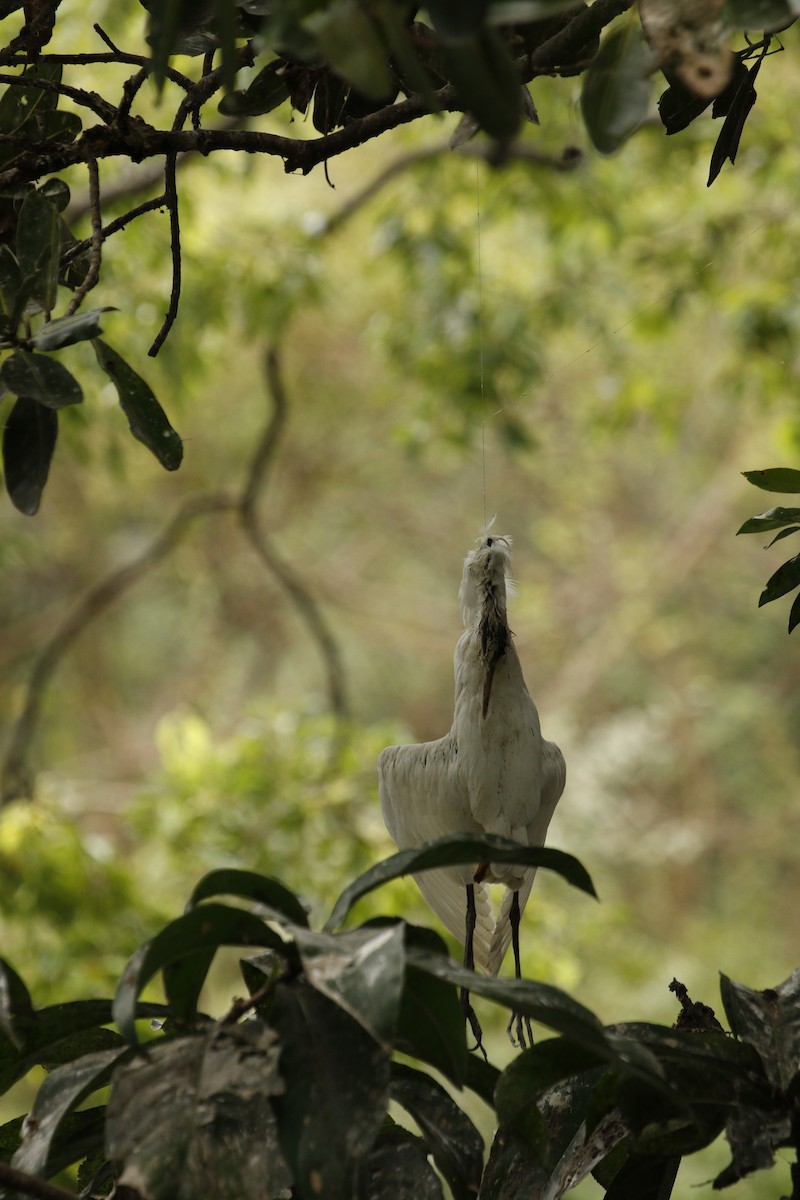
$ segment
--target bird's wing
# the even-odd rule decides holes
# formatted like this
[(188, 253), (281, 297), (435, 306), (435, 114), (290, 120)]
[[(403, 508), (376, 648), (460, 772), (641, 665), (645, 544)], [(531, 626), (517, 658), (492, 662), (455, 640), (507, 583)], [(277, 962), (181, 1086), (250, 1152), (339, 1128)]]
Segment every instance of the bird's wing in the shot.
[[(433, 869), (413, 876), (426, 902), (452, 935), (463, 945), (465, 940), (466, 914), (466, 885), (444, 870)], [(489, 887), (485, 884), (475, 884), (476, 923), (473, 940), (474, 963), (482, 970), (488, 972), (487, 963), (488, 950), (495, 932), (495, 920), (489, 896)]]

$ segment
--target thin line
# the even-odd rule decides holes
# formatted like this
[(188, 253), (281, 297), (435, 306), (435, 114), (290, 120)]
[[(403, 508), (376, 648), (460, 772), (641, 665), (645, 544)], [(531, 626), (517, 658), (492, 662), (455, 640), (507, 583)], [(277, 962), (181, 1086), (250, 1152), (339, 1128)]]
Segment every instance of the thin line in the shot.
[(480, 181), (480, 162), (476, 159), (476, 237), (477, 259), (479, 367), (481, 418), (482, 478), (483, 504), (483, 519), (485, 528), (487, 522), (486, 485), (486, 421), (484, 379), (483, 313), (482, 276), (481, 235), (481, 204)]

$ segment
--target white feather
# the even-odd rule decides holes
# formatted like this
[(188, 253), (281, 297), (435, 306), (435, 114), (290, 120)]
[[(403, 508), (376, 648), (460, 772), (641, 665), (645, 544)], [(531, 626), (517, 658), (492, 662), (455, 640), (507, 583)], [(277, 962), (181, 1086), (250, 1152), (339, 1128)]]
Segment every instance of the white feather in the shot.
[[(565, 763), (558, 746), (542, 739), (537, 710), (528, 693), (506, 618), (506, 583), (510, 568), (510, 539), (483, 533), (476, 549), (466, 556), (459, 598), (465, 629), (456, 646), (454, 719), (449, 733), (435, 742), (386, 748), (377, 760), (381, 803), (386, 826), (400, 849), (419, 846), (433, 839), (453, 833), (497, 834), (530, 846), (541, 845), (565, 783)], [(492, 975), (498, 971), (512, 938), (509, 914), (513, 891), (517, 891), (522, 911), (530, 893), (536, 871), (508, 864), (490, 864), (484, 882), (475, 885), (476, 915), (474, 954), (476, 965)], [(461, 867), (439, 868), (414, 876), (426, 901), (454, 936), (465, 941), (466, 887), (473, 882), (478, 862)], [(489, 896), (489, 883), (501, 883), (508, 889), (495, 915)]]

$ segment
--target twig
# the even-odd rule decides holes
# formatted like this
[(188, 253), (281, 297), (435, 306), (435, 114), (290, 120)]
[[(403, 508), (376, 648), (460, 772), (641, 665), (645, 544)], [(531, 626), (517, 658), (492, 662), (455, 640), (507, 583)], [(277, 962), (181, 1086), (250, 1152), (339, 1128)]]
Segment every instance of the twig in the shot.
[(65, 1190), (42, 1179), (27, 1174), (7, 1164), (0, 1163), (0, 1185), (4, 1187), (31, 1197), (35, 1200), (75, 1200), (75, 1194)]
[(348, 710), (343, 668), (337, 643), (312, 594), (272, 548), (262, 528), (256, 504), (284, 426), (287, 412), (287, 404), (277, 350), (273, 347), (267, 352), (266, 373), (268, 390), (273, 406), (273, 412), (252, 461), (249, 476), (238, 509), (243, 528), (254, 550), (291, 599), (317, 645), (325, 665), (330, 709), (341, 722), (347, 718)]
[(165, 170), (165, 186), (164, 197), (170, 216), (170, 234), (172, 269), (172, 283), (169, 306), (161, 327), (148, 352), (149, 356), (155, 357), (166, 339), (177, 317), (180, 299), (182, 273), (178, 195), (176, 181), (176, 171), (177, 155), (171, 154), (166, 157)]
[(117, 114), (117, 108), (96, 93), (33, 75), (11, 75), (0, 72), (0, 83), (12, 86), (33, 87), (70, 98), (78, 105), (89, 109), (106, 122), (113, 121)]
[[(163, 193), (157, 197), (142, 203), (105, 226), (101, 230), (101, 237), (103, 241), (113, 234), (120, 231), (138, 217), (148, 212), (164, 207), (167, 199)], [(74, 244), (61, 258), (62, 265), (66, 265), (83, 254), (92, 244), (92, 237)]]
[(92, 229), (90, 258), (85, 277), (74, 293), (66, 312), (66, 316), (72, 316), (77, 310), (88, 292), (98, 280), (101, 264), (103, 235), (100, 202), (99, 172), (96, 160), (90, 159), (87, 164), (89, 179), (89, 199)]

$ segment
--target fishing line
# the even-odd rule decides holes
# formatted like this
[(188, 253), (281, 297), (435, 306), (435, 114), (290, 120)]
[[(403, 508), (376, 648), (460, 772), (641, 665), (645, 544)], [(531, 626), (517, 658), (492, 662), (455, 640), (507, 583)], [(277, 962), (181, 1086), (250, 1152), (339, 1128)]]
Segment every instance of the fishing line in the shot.
[(481, 236), (481, 203), (480, 180), (480, 160), (476, 158), (476, 243), (478, 303), (477, 308), (479, 375), (481, 419), (482, 481), (484, 529), (487, 525), (486, 446), (486, 417), (484, 371), (483, 320), (482, 257)]

